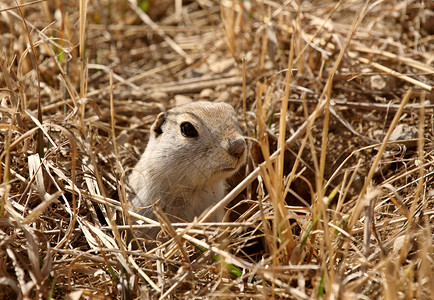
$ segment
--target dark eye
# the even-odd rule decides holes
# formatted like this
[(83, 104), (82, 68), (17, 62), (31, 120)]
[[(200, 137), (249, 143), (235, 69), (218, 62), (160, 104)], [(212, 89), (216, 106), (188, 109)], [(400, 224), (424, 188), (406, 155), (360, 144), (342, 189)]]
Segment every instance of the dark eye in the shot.
[(182, 135), (185, 137), (193, 138), (194, 137), (198, 137), (198, 133), (196, 129), (191, 123), (187, 122), (183, 122), (180, 127)]

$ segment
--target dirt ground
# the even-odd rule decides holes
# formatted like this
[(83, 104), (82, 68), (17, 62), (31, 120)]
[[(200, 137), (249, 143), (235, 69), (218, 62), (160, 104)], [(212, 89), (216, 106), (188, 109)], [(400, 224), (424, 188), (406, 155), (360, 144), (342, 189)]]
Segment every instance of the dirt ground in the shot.
[[(3, 0), (0, 9), (0, 299), (320, 299), (434, 299), (434, 92), (434, 2), (418, 0), (396, 1), (254, 1), (174, 0), (17, 1)], [(135, 216), (127, 211), (127, 176), (146, 146), (150, 127), (159, 113), (169, 108), (199, 100), (231, 103), (249, 143), (248, 162), (229, 182), (231, 193), (226, 199), (227, 217), (225, 223), (210, 223), (203, 216), (191, 224), (161, 224), (164, 229), (158, 241), (128, 240)]]

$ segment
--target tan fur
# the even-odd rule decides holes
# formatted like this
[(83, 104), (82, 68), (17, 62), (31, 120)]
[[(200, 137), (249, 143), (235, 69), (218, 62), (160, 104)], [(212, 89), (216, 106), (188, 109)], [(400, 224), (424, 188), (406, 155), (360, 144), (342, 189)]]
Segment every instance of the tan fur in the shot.
[[(234, 109), (226, 103), (216, 103), (201, 101), (180, 106), (159, 114), (151, 129), (150, 139), (145, 151), (129, 177), (129, 184), (133, 191), (129, 197), (132, 206), (138, 208), (137, 212), (143, 215), (154, 219), (152, 204), (157, 201), (159, 205), (172, 221), (191, 221), (205, 210), (216, 203), (224, 197), (226, 192), (226, 186), (225, 179), (233, 175), (245, 161), (247, 149), (246, 143), (238, 124)], [(181, 131), (181, 124), (186, 122), (191, 123), (198, 133), (198, 137), (185, 137)], [(221, 221), (224, 211), (214, 219)], [(149, 235), (154, 236), (156, 232), (145, 232)]]

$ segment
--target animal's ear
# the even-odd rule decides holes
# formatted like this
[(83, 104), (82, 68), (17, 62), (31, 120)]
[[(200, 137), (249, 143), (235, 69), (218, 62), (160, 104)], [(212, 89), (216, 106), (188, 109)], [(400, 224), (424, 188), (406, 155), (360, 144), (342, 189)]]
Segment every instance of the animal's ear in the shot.
[(161, 134), (163, 133), (162, 128), (162, 127), (166, 120), (166, 114), (165, 112), (161, 112), (157, 117), (151, 128), (151, 132), (157, 137)]

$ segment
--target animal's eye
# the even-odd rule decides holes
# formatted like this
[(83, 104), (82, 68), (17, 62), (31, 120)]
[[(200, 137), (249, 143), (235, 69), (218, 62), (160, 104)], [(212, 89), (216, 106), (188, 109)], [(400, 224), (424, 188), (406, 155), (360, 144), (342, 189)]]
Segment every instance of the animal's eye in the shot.
[(196, 129), (191, 123), (187, 122), (183, 122), (180, 126), (181, 132), (184, 137), (190, 137), (188, 138), (198, 137), (198, 133)]

